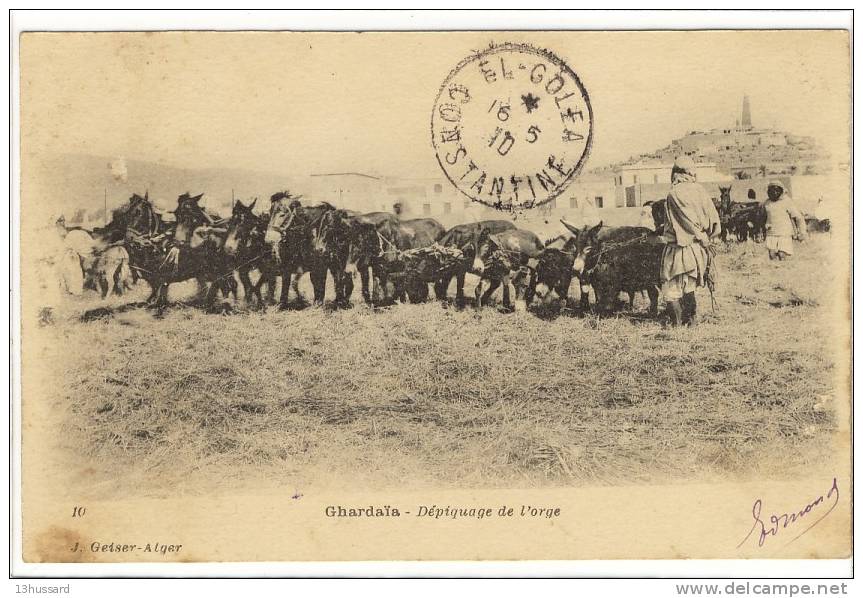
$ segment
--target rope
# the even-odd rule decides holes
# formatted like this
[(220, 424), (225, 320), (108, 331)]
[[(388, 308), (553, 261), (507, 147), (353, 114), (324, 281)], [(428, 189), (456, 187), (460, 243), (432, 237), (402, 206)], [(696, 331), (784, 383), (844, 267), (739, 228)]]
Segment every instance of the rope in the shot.
[(382, 235), (379, 231), (375, 231), (379, 238), (381, 240), (392, 248), (396, 253), (399, 258), (403, 256), (406, 252), (400, 249), (388, 239)]
[(135, 265), (132, 265), (130, 262), (129, 267), (142, 272), (144, 272), (156, 276), (159, 274), (157, 273)]
[(292, 223), (296, 214), (296, 208), (290, 210), (290, 216), (287, 221), (280, 226), (271, 226), (272, 229), (279, 233), (283, 235), (288, 229)]
[(239, 265), (233, 268), (224, 274), (220, 276), (215, 278), (214, 281), (220, 280), (229, 276), (232, 276), (234, 272), (245, 266), (255, 262), (263, 258), (265, 256), (262, 254)]

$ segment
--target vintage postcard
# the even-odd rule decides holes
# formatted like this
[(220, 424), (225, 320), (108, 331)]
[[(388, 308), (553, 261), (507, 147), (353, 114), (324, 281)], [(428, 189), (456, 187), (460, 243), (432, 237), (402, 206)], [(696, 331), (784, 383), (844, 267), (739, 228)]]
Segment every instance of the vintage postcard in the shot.
[(844, 559), (851, 554), (851, 38), (848, 30), (277, 32), (273, 31), (23, 32), (19, 37), (20, 193), (18, 198), (20, 314), (20, 558), (26, 563), (139, 563), (647, 559)]

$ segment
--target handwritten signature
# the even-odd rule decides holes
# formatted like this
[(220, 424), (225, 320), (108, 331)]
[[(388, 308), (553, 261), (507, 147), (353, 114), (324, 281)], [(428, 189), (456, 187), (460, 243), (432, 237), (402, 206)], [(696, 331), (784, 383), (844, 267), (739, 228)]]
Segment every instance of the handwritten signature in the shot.
[(757, 530), (758, 544), (760, 548), (769, 536), (775, 537), (781, 531), (805, 518), (823, 504), (833, 501), (829, 509), (789, 541), (786, 545), (795, 541), (824, 519), (836, 506), (839, 500), (839, 491), (837, 479), (834, 477), (829, 491), (811, 501), (798, 511), (790, 513), (772, 514), (766, 520), (762, 519), (762, 499), (760, 498), (755, 501), (752, 508), (753, 525), (746, 537), (737, 545), (739, 549)]

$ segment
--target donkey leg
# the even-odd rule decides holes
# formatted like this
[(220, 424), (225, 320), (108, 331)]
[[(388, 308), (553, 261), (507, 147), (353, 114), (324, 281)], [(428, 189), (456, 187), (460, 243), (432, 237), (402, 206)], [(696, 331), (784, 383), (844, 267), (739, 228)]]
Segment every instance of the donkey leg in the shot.
[(119, 270), (112, 275), (108, 277), (107, 272), (105, 278), (107, 284), (106, 295), (112, 295), (116, 294), (119, 295), (121, 294), (118, 282), (117, 281)]
[(113, 290), (116, 295), (122, 296), (125, 290), (127, 290), (126, 282), (127, 268), (125, 260), (120, 260), (120, 261), (114, 273), (113, 278), (114, 288)]
[(582, 311), (586, 312), (590, 310), (590, 297), (589, 299), (590, 286), (584, 283), (580, 283), (580, 295), (579, 304)]
[(464, 288), (466, 273), (464, 270), (459, 270), (459, 271), (456, 277), (456, 298), (455, 300), (457, 305), (460, 305), (464, 303)]
[(313, 287), (314, 301), (314, 305), (323, 305), (325, 297), (327, 269), (315, 268), (310, 272), (310, 276)]
[(372, 284), (371, 295), (372, 303), (384, 304), (386, 300), (386, 275), (381, 266), (375, 264), (372, 268)]
[[(263, 309), (265, 305), (260, 289), (267, 280), (262, 276), (257, 283), (253, 284), (250, 290), (250, 294), (247, 299), (248, 305), (255, 305), (259, 308)], [(269, 298), (269, 290), (274, 287), (274, 282), (268, 282), (268, 300)]]
[(478, 311), (482, 306), (482, 299), (484, 295), (483, 291), (484, 281), (481, 277), (474, 290), (475, 302), (475, 307)]
[(298, 302), (305, 303), (305, 299), (300, 291), (299, 287), (299, 283), (301, 278), (304, 273), (303, 268), (297, 268), (294, 273), (294, 276), (291, 282), (291, 287), (293, 290)]
[(447, 299), (447, 293), (449, 285), (451, 280), (451, 276), (443, 276), (440, 280), (436, 281), (434, 287), (434, 291), (436, 299), (442, 301)]
[(225, 288), (223, 285), (224, 283), (220, 281), (214, 281), (210, 286), (205, 296), (203, 306), (207, 308), (213, 306), (219, 293), (220, 289), (225, 297)]
[(247, 304), (251, 304), (253, 298), (255, 293), (254, 286), (250, 279), (248, 270), (239, 270), (238, 274), (241, 283), (243, 287), (244, 295), (244, 299)]
[(150, 305), (157, 301), (160, 288), (160, 284), (154, 282), (148, 279), (147, 282), (150, 286), (151, 291), (148, 297), (145, 302), (146, 304)]
[(336, 294), (336, 300), (339, 305), (347, 306), (353, 291), (354, 284), (353, 281), (353, 272), (347, 271), (347, 264), (345, 259), (345, 262), (338, 261), (331, 270)]
[(512, 306), (510, 292), (510, 279), (509, 275), (505, 275), (501, 281), (501, 284), (503, 288), (503, 307), (507, 310), (511, 310)]
[[(285, 268), (282, 273), (282, 286), (280, 298), (280, 308), (286, 309), (289, 304), (289, 292), (292, 282), (292, 272), (290, 268)], [(292, 284), (296, 285), (296, 281)]]
[[(483, 293), (482, 300), (483, 304), (487, 303), (491, 296), (501, 285), (501, 279), (495, 279), (491, 281), (490, 285), (487, 290)], [(508, 295), (508, 288), (507, 290), (507, 297)]]
[(654, 317), (658, 315), (658, 305), (659, 291), (656, 286), (650, 286), (647, 290), (650, 302), (649, 314)]
[[(335, 296), (335, 304), (340, 306), (346, 303), (345, 298), (345, 279), (350, 277), (347, 275), (343, 275), (343, 273), (338, 266), (330, 266), (328, 270), (333, 280), (333, 284)], [(324, 283), (326, 280), (326, 274), (324, 274)]]
[(224, 279), (225, 284), (222, 291), (225, 298), (229, 299), (232, 294), (234, 301), (238, 301), (238, 284), (232, 272), (228, 278)]
[(263, 284), (267, 284), (267, 304), (275, 304), (275, 293), (277, 281), (279, 275), (278, 271), (272, 270), (267, 270), (266, 272), (262, 271), (259, 279), (256, 285), (256, 293), (259, 300), (262, 301), (260, 290)]
[(198, 286), (198, 290), (195, 297), (194, 301), (197, 303), (201, 303), (205, 300), (208, 293), (208, 288), (205, 280), (201, 277), (197, 277), (196, 282)]
[(169, 283), (161, 283), (158, 296), (157, 303), (158, 307), (165, 307), (168, 303), (168, 291)]
[(109, 292), (109, 284), (107, 274), (104, 272), (100, 272), (98, 275), (98, 282), (101, 298), (104, 299), (108, 296)]
[(282, 292), (279, 298), (279, 306), (283, 309), (287, 309), (291, 295), (291, 287), (293, 287), (295, 292), (297, 291), (297, 282), (294, 278), (299, 279), (300, 275), (294, 273), (294, 269), (289, 265), (286, 264), (282, 271)]
[(372, 298), (369, 287), (369, 267), (366, 266), (359, 269), (360, 276), (361, 282), (361, 290), (364, 301), (368, 304), (372, 304)]
[[(516, 305), (517, 309), (526, 311), (528, 307), (532, 302), (536, 294), (536, 290), (538, 282), (536, 271), (531, 269), (529, 273), (527, 284), (524, 290), (523, 300), (519, 302), (517, 297)], [(560, 290), (557, 295), (561, 295)], [(565, 294), (563, 296), (565, 299)]]

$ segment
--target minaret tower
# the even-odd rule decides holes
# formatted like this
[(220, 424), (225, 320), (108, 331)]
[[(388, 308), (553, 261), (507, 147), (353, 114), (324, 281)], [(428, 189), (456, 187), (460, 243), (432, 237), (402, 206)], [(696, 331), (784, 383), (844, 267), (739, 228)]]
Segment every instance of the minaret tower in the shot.
[(744, 95), (743, 99), (742, 110), (741, 127), (744, 129), (748, 129), (752, 127), (750, 107), (749, 99), (748, 95)]

